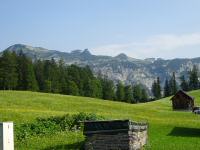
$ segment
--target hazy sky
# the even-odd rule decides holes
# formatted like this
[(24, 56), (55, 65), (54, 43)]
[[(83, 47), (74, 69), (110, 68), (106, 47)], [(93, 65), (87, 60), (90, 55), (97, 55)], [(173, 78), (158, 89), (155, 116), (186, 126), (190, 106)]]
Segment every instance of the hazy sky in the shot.
[(0, 49), (2, 50), (13, 44), (19, 43), (44, 47), (50, 49), (54, 49), (62, 51), (70, 51), (76, 49), (83, 49), (88, 48), (93, 54), (110, 55), (114, 56), (120, 53), (125, 53), (130, 56), (136, 58), (159, 57), (165, 58), (186, 57), (200, 57), (200, 0), (0, 0)]

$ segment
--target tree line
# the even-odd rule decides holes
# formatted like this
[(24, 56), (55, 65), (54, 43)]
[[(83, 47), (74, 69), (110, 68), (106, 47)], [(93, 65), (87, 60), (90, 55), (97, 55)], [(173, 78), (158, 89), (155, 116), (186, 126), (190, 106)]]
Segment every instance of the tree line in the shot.
[(177, 91), (181, 89), (181, 90), (186, 91), (188, 91), (200, 89), (200, 85), (199, 74), (198, 68), (195, 64), (192, 69), (185, 75), (181, 75), (179, 79), (180, 81), (180, 82), (179, 86), (176, 80), (176, 77), (175, 72), (173, 72), (171, 77), (170, 78), (165, 80), (165, 83), (163, 88), (161, 87), (160, 83), (160, 79), (158, 76), (157, 79), (153, 82), (152, 87), (152, 92), (155, 99), (159, 99), (163, 97), (167, 97), (176, 94)]
[(53, 93), (57, 93), (78, 96), (82, 96), (98, 98), (119, 101), (131, 103), (145, 102), (149, 100), (148, 95), (145, 88), (140, 85), (125, 85), (120, 81), (115, 85), (113, 81), (101, 76), (95, 77), (91, 70), (88, 66), (84, 67), (81, 67), (74, 65), (67, 66), (62, 59), (56, 62), (53, 58), (50, 60), (37, 60), (33, 61), (29, 58), (22, 52), (20, 52), (17, 54), (14, 52), (4, 51), (0, 59), (0, 90), (23, 90), (44, 92)]

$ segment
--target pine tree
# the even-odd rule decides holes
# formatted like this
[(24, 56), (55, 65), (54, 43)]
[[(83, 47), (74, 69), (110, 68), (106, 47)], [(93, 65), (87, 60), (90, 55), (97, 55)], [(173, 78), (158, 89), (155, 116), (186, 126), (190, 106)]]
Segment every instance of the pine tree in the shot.
[(122, 82), (119, 81), (117, 85), (115, 86), (117, 86), (116, 95), (116, 99), (119, 101), (124, 101), (125, 95), (124, 88), (124, 84), (123, 86)]
[(142, 92), (141, 87), (138, 83), (137, 85), (133, 86), (133, 95), (134, 99), (137, 103), (141, 101), (142, 96)]
[(109, 80), (105, 78), (101, 80), (102, 84), (102, 91), (103, 97), (102, 95), (103, 99), (111, 100), (114, 100), (115, 98), (114, 84), (113, 81)]
[(35, 60), (37, 61), (34, 63), (34, 70), (36, 79), (38, 83), (39, 90), (41, 91), (45, 91), (45, 84), (44, 69), (44, 65), (43, 61), (39, 60)]
[(160, 99), (161, 97), (161, 90), (160, 81), (159, 77), (156, 78), (158, 79), (154, 81), (152, 85), (152, 92), (155, 98), (156, 99)]
[(15, 90), (16, 90), (17, 86), (18, 79), (17, 68), (17, 56), (15, 52), (12, 52), (11, 55), (11, 60), (10, 65), (12, 69), (10, 71), (10, 75), (12, 76), (10, 81), (11, 85), (10, 83), (10, 89)]
[(27, 77), (26, 75), (27, 81), (27, 88), (25, 89), (33, 91), (38, 91), (39, 90), (37, 81), (35, 75), (33, 65), (31, 61), (27, 64)]
[(199, 88), (198, 72), (198, 69), (196, 65), (194, 65), (192, 70), (190, 71), (189, 76), (189, 82), (190, 90), (195, 90)]
[(156, 91), (157, 87), (157, 83), (155, 79), (153, 83), (152, 82), (152, 86), (151, 90), (154, 97), (156, 98), (157, 92), (156, 94), (157, 90)]
[(124, 98), (126, 102), (131, 103), (135, 102), (134, 101), (133, 94), (132, 86), (128, 85), (129, 86), (125, 86), (125, 94)]
[(148, 100), (148, 95), (145, 89), (142, 89), (141, 94), (141, 98), (140, 102), (147, 102)]
[(185, 91), (188, 91), (189, 90), (189, 86), (187, 81), (185, 80), (185, 76), (183, 74), (180, 78), (181, 83), (180, 84), (181, 89)]
[(52, 91), (52, 82), (49, 80), (45, 80), (44, 83), (44, 92), (51, 93)]
[(165, 80), (164, 91), (164, 97), (166, 97), (170, 96), (170, 90), (169, 83), (168, 79)]
[(87, 80), (85, 87), (84, 85), (84, 96), (91, 97), (96, 97), (96, 91), (98, 90), (96, 84), (93, 80), (89, 79), (88, 78), (88, 82)]
[(53, 58), (50, 60), (45, 60), (44, 63), (44, 74), (45, 84), (44, 88), (45, 86), (45, 91), (48, 92), (56, 93), (60, 93), (61, 90), (60, 89), (59, 78), (60, 74), (58, 66), (54, 59)]
[(84, 96), (84, 86), (86, 83), (84, 82), (88, 82), (88, 78), (86, 74), (85, 73), (84, 69), (79, 67), (75, 65), (70, 65), (72, 66), (68, 66), (67, 71), (69, 81), (70, 80), (74, 82), (75, 82), (78, 87), (79, 91), (79, 95)]
[(68, 76), (66, 67), (63, 59), (59, 60), (58, 69), (59, 67), (59, 76), (58, 74), (59, 80), (59, 90), (61, 94), (67, 94), (67, 80)]
[(161, 92), (160, 79), (161, 78), (157, 77), (157, 81), (156, 94), (156, 98), (159, 99), (161, 98)]
[(26, 85), (27, 85), (26, 76), (26, 67), (27, 69), (26, 64), (26, 56), (22, 53), (24, 52), (20, 51), (19, 56), (17, 58), (17, 64), (18, 80), (18, 84), (17, 89), (20, 90), (27, 90)]
[(78, 87), (74, 81), (68, 81), (68, 82), (67, 86), (68, 84), (67, 90), (67, 94), (71, 95), (75, 95), (75, 96), (79, 95), (79, 91)]
[(12, 53), (8, 51), (4, 51), (2, 57), (1, 56), (0, 68), (1, 72), (0, 74), (0, 78), (1, 88), (5, 90), (11, 90), (16, 89), (18, 79), (17, 76), (18, 76), (17, 73), (16, 67), (17, 69), (16, 54), (14, 53)]
[(95, 91), (94, 94), (95, 92), (95, 97), (98, 98), (102, 98), (102, 88), (101, 81), (97, 79), (93, 79), (95, 80), (92, 80), (94, 86), (95, 84), (95, 89), (94, 87)]
[(50, 60), (46, 60), (42, 63), (44, 63), (43, 73), (44, 79), (44, 91), (47, 92), (51, 92), (52, 91), (52, 87), (51, 74), (51, 65)]
[(30, 59), (23, 54), (22, 50), (19, 54), (17, 61), (17, 65), (18, 79), (18, 89), (21, 90), (27, 90), (36, 91), (40, 88), (38, 88), (38, 84), (36, 79), (33, 65), (31, 59)]
[(172, 95), (176, 94), (176, 93), (178, 89), (177, 88), (177, 84), (176, 79), (175, 72), (173, 72), (172, 76), (169, 82), (170, 91), (170, 95)]
[(56, 93), (60, 93), (60, 89), (59, 78), (59, 69), (57, 64), (54, 59), (53, 57), (50, 62), (50, 80), (52, 84), (51, 92)]

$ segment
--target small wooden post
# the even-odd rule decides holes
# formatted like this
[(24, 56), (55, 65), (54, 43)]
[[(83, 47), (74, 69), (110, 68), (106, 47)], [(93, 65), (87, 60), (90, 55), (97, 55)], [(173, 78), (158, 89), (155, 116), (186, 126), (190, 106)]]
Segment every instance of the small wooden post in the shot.
[(1, 122), (0, 125), (0, 150), (14, 150), (14, 142), (13, 127), (13, 122)]

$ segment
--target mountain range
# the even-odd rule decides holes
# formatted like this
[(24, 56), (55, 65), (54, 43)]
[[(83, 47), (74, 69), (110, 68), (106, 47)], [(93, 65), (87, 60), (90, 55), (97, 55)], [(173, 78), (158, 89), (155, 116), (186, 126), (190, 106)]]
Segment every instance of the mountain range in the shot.
[(35, 60), (35, 59), (48, 60), (53, 58), (57, 61), (63, 59), (67, 65), (74, 64), (81, 66), (86, 66), (87, 64), (91, 68), (95, 75), (101, 75), (105, 76), (114, 81), (120, 80), (127, 84), (141, 84), (145, 86), (149, 89), (151, 89), (152, 84), (156, 77), (160, 77), (161, 84), (164, 84), (165, 79), (170, 77), (174, 71), (176, 73), (177, 81), (181, 75), (187, 75), (187, 72), (191, 70), (194, 64), (200, 68), (200, 57), (190, 59), (188, 58), (179, 58), (168, 60), (157, 58), (137, 59), (129, 57), (125, 54), (122, 53), (114, 57), (108, 56), (95, 55), (91, 54), (88, 49), (82, 50), (74, 50), (70, 52), (63, 52), (55, 50), (50, 50), (40, 47), (34, 47), (26, 45), (20, 44), (16, 44), (9, 47), (5, 50), (11, 51), (15, 51), (17, 54), (21, 51), (27, 56)]

